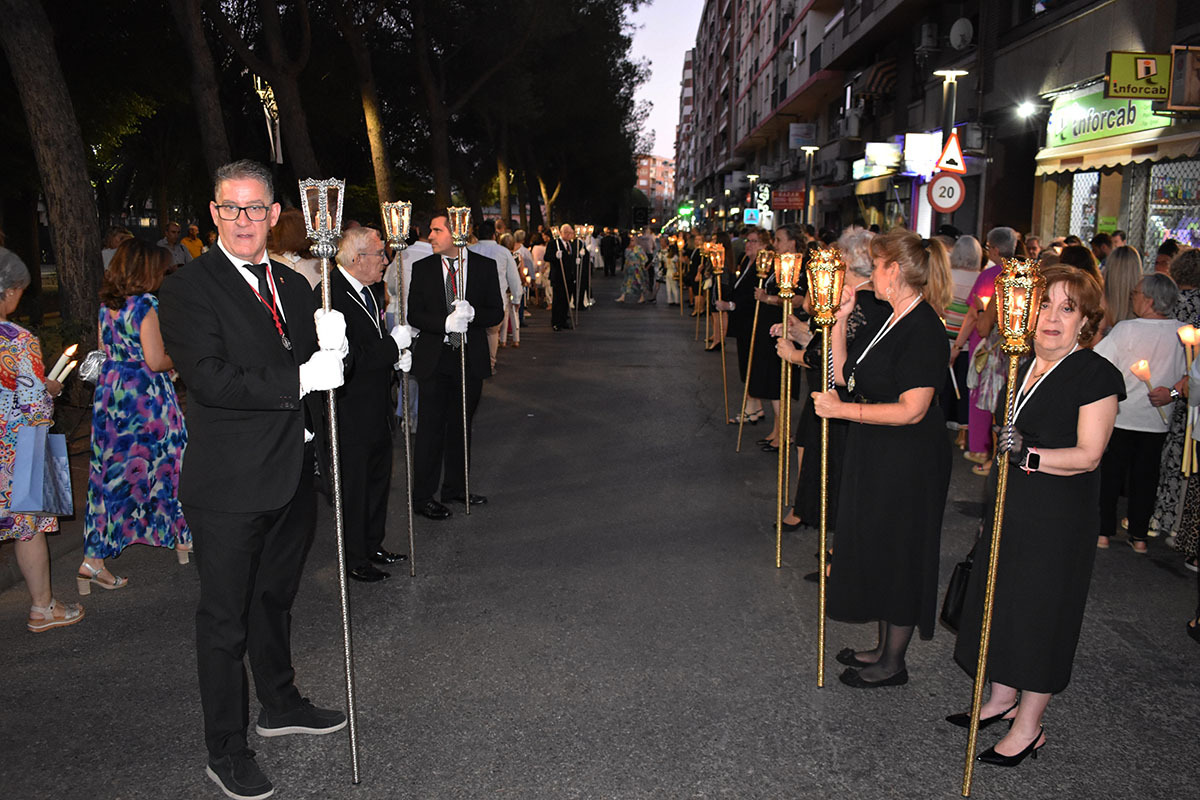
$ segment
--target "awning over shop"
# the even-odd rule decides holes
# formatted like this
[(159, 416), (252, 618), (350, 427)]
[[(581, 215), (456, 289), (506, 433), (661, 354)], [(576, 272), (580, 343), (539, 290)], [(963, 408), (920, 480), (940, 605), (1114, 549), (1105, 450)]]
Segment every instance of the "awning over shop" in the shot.
[(888, 94), (895, 88), (898, 71), (896, 58), (892, 57), (875, 63), (864, 71), (857, 83), (857, 89), (860, 94), (867, 96), (878, 97)]
[(1081, 171), (1090, 171), (1142, 162), (1194, 157), (1200, 149), (1200, 124), (1176, 125), (1062, 146), (1043, 148), (1036, 156), (1036, 175)]
[(854, 184), (856, 195), (865, 195), (883, 193), (887, 192), (891, 181), (894, 175), (883, 176), (859, 181)]

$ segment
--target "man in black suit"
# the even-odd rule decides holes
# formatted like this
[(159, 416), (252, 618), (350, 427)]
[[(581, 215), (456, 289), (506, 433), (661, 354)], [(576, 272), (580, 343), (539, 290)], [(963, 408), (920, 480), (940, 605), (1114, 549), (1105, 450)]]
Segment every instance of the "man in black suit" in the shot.
[(556, 331), (573, 328), (569, 314), (570, 305), (576, 292), (577, 255), (582, 245), (576, 241), (573, 228), (569, 225), (562, 225), (558, 235), (547, 245), (544, 256), (545, 263), (550, 272), (551, 285), (553, 290), (552, 305), (552, 328)]
[(406, 349), (412, 343), (407, 325), (397, 325), (385, 334), (381, 303), (371, 288), (380, 284), (387, 262), (383, 244), (376, 230), (361, 226), (343, 234), (337, 255), (338, 268), (331, 272), (331, 304), (346, 320), (349, 347), (344, 385), (337, 392), (346, 560), (350, 578), (363, 582), (376, 582), (391, 576), (373, 565), (401, 562), (408, 556), (383, 549), (392, 463), (391, 421), (396, 417), (390, 392), (397, 368), (408, 372), (412, 357)]
[[(413, 263), (408, 310), (408, 323), (418, 331), (412, 345), (413, 359), (411, 375), (418, 381), (420, 399), (414, 451), (413, 494), (414, 510), (431, 519), (440, 520), (451, 516), (443, 502), (486, 503), (483, 495), (466, 496), (462, 418), (463, 398), (460, 349), (465, 343), (467, 432), (469, 448), (471, 423), (480, 398), (483, 380), (491, 374), (486, 329), (502, 323), (504, 312), (501, 302), (496, 261), (453, 245), (445, 211), (438, 210), (430, 220), (428, 240), (435, 254)], [(461, 271), (460, 252), (466, 255), (465, 271)], [(440, 488), (441, 502), (434, 499)]]
[(315, 303), (307, 281), (283, 265), (267, 261), (267, 234), (279, 215), (270, 171), (257, 162), (237, 161), (218, 169), (210, 212), (219, 234), (218, 245), (163, 281), (159, 310), (163, 340), (188, 388), (187, 421), (189, 440), (181, 471), (180, 499), (192, 532), (201, 590), (196, 617), (197, 656), (209, 775), (230, 798), (262, 798), (274, 791), (247, 748), (248, 684), (243, 661), (248, 654), (261, 711), (255, 730), (266, 737), (297, 733), (324, 734), (344, 728), (347, 719), (341, 711), (316, 708), (295, 687), (290, 645), (291, 609), (314, 532), (316, 508), (313, 484), (314, 438), (322, 436), (319, 393), (342, 385), (346, 323), (335, 311), (314, 322)]

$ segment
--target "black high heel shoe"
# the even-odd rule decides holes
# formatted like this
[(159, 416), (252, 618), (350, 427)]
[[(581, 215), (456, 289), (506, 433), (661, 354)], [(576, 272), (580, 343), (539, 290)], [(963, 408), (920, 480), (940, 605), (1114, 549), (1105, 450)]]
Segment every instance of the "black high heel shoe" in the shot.
[[(969, 728), (970, 722), (970, 713), (956, 713), (945, 717), (945, 720), (951, 724), (964, 729)], [(1010, 708), (996, 715), (980, 719), (979, 725), (979, 729), (982, 730), (995, 723), (1001, 720), (1008, 714), (1018, 707), (1016, 702)]]
[(1020, 752), (1012, 756), (1007, 756), (997, 753), (994, 747), (989, 748), (978, 755), (977, 760), (984, 763), (1005, 767), (1014, 767), (1020, 764), (1027, 756), (1031, 756), (1036, 760), (1038, 752), (1045, 743), (1038, 745), (1042, 737), (1045, 728), (1039, 728), (1039, 732), (1032, 742)]

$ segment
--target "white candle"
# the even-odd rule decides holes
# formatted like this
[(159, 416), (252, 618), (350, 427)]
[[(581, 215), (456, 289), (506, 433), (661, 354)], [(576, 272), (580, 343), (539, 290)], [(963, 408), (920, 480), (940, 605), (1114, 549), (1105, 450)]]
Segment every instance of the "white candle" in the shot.
[(71, 360), (66, 367), (56, 379), (61, 383), (64, 383), (67, 377), (74, 369), (78, 364), (78, 360)]
[(60, 372), (77, 350), (79, 344), (74, 344), (66, 349), (50, 371), (47, 376), (50, 380), (60, 380)]

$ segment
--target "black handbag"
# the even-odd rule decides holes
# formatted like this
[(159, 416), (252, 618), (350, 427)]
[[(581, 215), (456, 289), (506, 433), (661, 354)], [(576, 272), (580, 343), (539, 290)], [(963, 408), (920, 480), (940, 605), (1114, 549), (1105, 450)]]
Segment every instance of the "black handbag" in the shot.
[(941, 610), (940, 618), (943, 623), (953, 630), (958, 631), (975, 554), (974, 545), (963, 560), (956, 564), (951, 576)]

